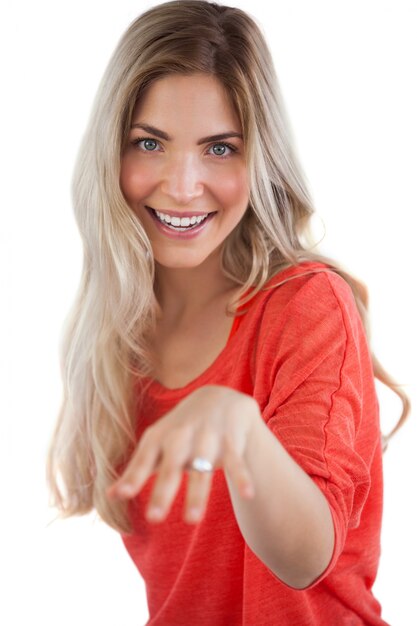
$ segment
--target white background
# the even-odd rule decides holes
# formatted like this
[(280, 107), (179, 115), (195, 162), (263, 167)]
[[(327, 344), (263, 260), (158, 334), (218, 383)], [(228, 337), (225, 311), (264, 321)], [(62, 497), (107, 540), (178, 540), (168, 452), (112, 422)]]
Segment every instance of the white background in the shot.
[[(153, 4), (139, 0), (57, 2), (15, 0), (1, 3), (0, 18), (2, 191), (1, 196), (1, 434), (1, 507), (0, 562), (3, 597), (0, 607), (0, 621), (7, 626), (38, 623), (44, 626), (90, 626), (142, 626), (148, 617), (144, 586), (117, 533), (99, 521), (94, 514), (48, 525), (55, 515), (48, 502), (44, 476), (45, 454), (60, 402), (61, 387), (58, 359), (58, 343), (62, 324), (78, 284), (81, 267), (81, 246), (70, 203), (70, 180), (75, 157), (100, 78), (118, 40), (131, 21)], [(373, 349), (385, 367), (415, 399), (415, 269), (417, 100), (415, 86), (417, 47), (417, 2), (405, 1), (357, 0), (346, 2), (328, 0), (242, 1), (232, 3), (252, 14), (260, 22), (271, 46), (297, 146), (317, 210), (327, 229), (321, 251), (335, 258), (369, 286)], [(380, 570), (373, 590), (383, 607), (383, 617), (393, 626), (409, 626), (417, 623), (415, 603), (416, 523), (416, 422), (414, 413), (384, 455), (385, 499)], [(393, 427), (401, 408), (397, 397), (377, 382), (384, 431)], [(318, 219), (317, 238), (323, 233)]]

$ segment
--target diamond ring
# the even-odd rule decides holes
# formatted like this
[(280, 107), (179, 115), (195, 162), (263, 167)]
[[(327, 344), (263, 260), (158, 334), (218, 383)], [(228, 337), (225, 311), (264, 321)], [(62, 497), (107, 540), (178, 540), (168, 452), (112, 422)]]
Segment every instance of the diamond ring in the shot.
[(201, 457), (195, 457), (188, 465), (189, 469), (204, 473), (205, 472), (212, 472), (214, 468), (211, 462)]

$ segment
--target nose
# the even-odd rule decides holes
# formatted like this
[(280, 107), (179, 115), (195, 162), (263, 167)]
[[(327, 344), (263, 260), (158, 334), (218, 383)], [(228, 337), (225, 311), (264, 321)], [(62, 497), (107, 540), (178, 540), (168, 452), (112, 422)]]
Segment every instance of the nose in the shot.
[(162, 173), (162, 178), (160, 186), (162, 192), (170, 197), (178, 204), (186, 204), (199, 197), (204, 193), (204, 186), (201, 169), (196, 161), (195, 156), (191, 154), (183, 155), (177, 155), (165, 163), (165, 167)]

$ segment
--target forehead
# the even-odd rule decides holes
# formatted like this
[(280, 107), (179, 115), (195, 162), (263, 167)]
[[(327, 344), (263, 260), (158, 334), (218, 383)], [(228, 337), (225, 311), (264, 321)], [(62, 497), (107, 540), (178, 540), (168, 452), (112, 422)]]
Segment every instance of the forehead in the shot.
[(240, 123), (231, 99), (225, 87), (216, 77), (204, 74), (180, 75), (174, 74), (158, 79), (149, 85), (136, 103), (134, 108), (132, 122), (141, 120), (158, 126), (157, 120), (161, 119), (160, 123), (171, 123), (175, 125), (184, 124), (188, 125), (196, 119), (208, 121), (212, 120), (230, 126), (229, 131), (234, 127), (240, 130)]

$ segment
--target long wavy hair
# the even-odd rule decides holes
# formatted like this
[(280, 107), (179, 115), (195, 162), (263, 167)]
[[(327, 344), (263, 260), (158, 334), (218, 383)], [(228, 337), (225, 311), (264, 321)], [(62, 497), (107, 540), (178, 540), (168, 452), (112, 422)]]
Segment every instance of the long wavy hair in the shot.
[[(136, 384), (150, 379), (156, 367), (148, 344), (156, 325), (158, 305), (154, 292), (155, 268), (151, 244), (139, 219), (127, 204), (119, 186), (121, 155), (127, 140), (134, 107), (146, 87), (159, 78), (169, 75), (202, 72), (216, 77), (226, 88), (240, 120), (243, 133), (250, 189), (248, 210), (223, 244), (221, 261), (223, 273), (241, 287), (226, 311), (233, 316), (239, 302), (248, 303), (278, 271), (305, 261), (320, 261), (350, 284), (369, 342), (368, 293), (365, 285), (334, 260), (318, 253), (312, 237), (311, 222), (314, 208), (296, 152), (271, 56), (260, 27), (252, 17), (242, 10), (203, 0), (174, 0), (147, 10), (130, 24), (115, 49), (99, 86), (85, 134), (82, 139), (72, 178), (72, 198), (75, 216), (83, 244), (83, 266), (79, 289), (63, 326), (60, 347), (60, 360), (63, 389), (62, 403), (48, 449), (46, 473), (52, 507), (58, 509), (61, 518), (85, 514), (95, 509), (103, 521), (120, 532), (131, 533), (127, 501), (108, 500), (105, 490), (118, 476), (117, 468), (127, 461), (134, 448), (137, 408), (146, 385)], [(403, 409), (397, 424), (383, 440), (383, 447), (403, 423), (411, 409), (408, 397), (372, 354), (374, 376), (401, 398)], [(240, 299), (250, 287), (252, 291), (246, 299)]]

